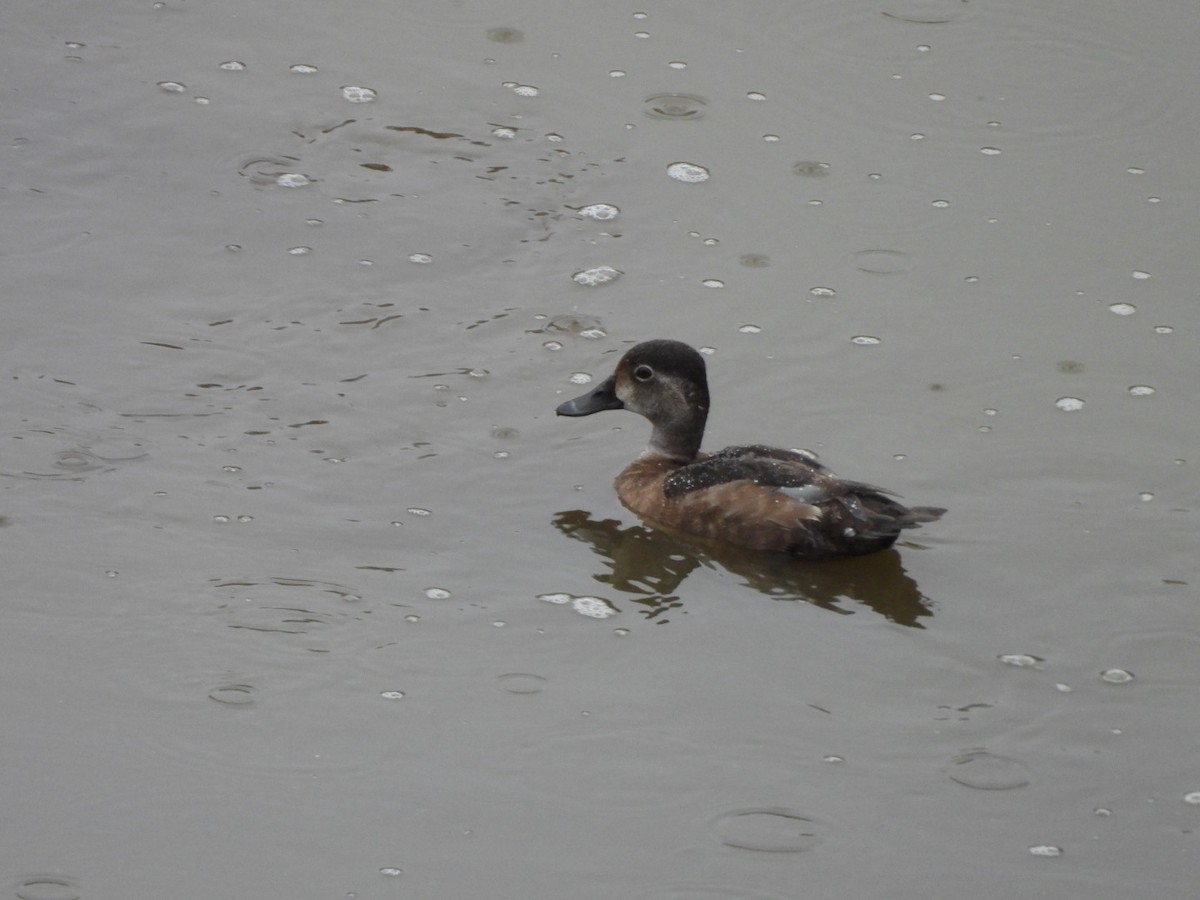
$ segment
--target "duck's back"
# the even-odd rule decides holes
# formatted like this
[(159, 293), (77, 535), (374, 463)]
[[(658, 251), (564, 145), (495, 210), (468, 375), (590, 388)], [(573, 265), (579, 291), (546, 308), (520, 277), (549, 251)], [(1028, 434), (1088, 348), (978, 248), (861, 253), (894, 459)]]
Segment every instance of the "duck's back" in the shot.
[(928, 508), (906, 508), (877, 486), (840, 479), (813, 458), (797, 451), (755, 445), (728, 448), (690, 463), (680, 463), (661, 456), (644, 456), (635, 461), (616, 480), (617, 495), (628, 508), (649, 520), (689, 534), (753, 549), (784, 552), (807, 558), (860, 555), (884, 549), (894, 544), (901, 530), (937, 519), (944, 510)]

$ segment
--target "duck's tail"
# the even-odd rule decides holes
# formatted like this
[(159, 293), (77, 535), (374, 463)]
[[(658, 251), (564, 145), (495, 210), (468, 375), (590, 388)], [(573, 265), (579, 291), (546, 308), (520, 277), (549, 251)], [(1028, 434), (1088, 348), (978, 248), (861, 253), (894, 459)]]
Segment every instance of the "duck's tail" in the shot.
[(934, 522), (941, 518), (947, 510), (943, 508), (931, 507), (913, 507), (907, 509), (907, 515), (903, 516), (901, 527), (906, 528), (918, 527), (922, 524)]

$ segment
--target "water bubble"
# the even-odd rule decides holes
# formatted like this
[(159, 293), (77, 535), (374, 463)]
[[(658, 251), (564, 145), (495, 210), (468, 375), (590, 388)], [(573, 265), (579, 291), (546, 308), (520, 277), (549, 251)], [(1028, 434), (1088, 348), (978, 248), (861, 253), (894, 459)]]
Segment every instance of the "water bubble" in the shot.
[(573, 599), (571, 594), (564, 593), (548, 593), (538, 595), (537, 599), (556, 605), (564, 605), (569, 603)]
[(565, 314), (556, 316), (549, 320), (545, 327), (546, 331), (560, 332), (577, 336), (600, 337), (606, 336), (600, 320), (594, 317), (580, 314)]
[(953, 758), (947, 770), (948, 777), (953, 781), (964, 786), (978, 790), (998, 791), (1017, 789), (1031, 784), (1025, 765), (1020, 761), (995, 754), (983, 749), (972, 749)]
[(377, 92), (369, 87), (357, 86), (342, 86), (341, 91), (343, 98), (352, 103), (366, 103), (375, 101), (377, 98)]
[(763, 140), (770, 143), (779, 142), (781, 139), (779, 135), (773, 134), (763, 134)]
[(585, 286), (593, 287), (606, 284), (619, 278), (622, 272), (610, 266), (605, 265), (575, 272), (571, 277), (575, 283)]
[(550, 142), (559, 143), (563, 142), (564, 139), (562, 135), (555, 133), (548, 133), (545, 135), (545, 139)]
[(1159, 325), (1154, 327), (1154, 332), (1158, 334), (1169, 334), (1173, 333), (1174, 329), (1172, 326)]
[(222, 524), (229, 523), (231, 520), (228, 515), (214, 515), (212, 518), (215, 523)]
[(1131, 672), (1120, 668), (1110, 668), (1101, 672), (1100, 676), (1103, 681), (1112, 684), (1126, 684), (1132, 682), (1135, 677)]
[(411, 507), (405, 511), (412, 515), (419, 517), (427, 517), (432, 515), (431, 511), (427, 509), (415, 507)]
[(433, 262), (433, 256), (430, 254), (422, 252), (416, 252), (408, 255), (408, 260), (413, 263), (420, 264), (429, 264)]
[(275, 177), (275, 185), (287, 188), (295, 188), (304, 187), (309, 185), (313, 182), (306, 175), (299, 173), (281, 173)]
[(809, 289), (809, 294), (816, 297), (826, 298), (836, 296), (836, 290), (832, 288), (820, 286), (815, 286)]
[(564, 345), (558, 341), (547, 341), (542, 344), (544, 349), (554, 352), (562, 350)]
[(229, 60), (219, 64), (220, 69), (228, 71), (242, 71), (246, 69), (246, 64), (243, 62), (235, 60)]
[(881, 339), (877, 337), (866, 335), (858, 335), (851, 338), (851, 342), (857, 345), (864, 346), (872, 346), (881, 344)]
[(640, 39), (648, 39), (651, 35), (645, 31), (639, 31), (634, 33), (634, 37)]
[(1045, 857), (1058, 857), (1062, 855), (1063, 851), (1060, 847), (1053, 845), (1036, 845), (1028, 847), (1030, 855)]
[(242, 683), (220, 685), (210, 691), (207, 696), (215, 702), (228, 706), (249, 706), (255, 704), (257, 690), (253, 685)]
[(1007, 665), (1018, 667), (1033, 667), (1044, 661), (1041, 658), (1030, 654), (1017, 653), (1015, 654), (1002, 654), (998, 656), (999, 661)]
[(987, 146), (980, 149), (981, 154), (987, 155), (991, 156), (1000, 155), (1002, 151), (999, 148)]
[(725, 282), (718, 279), (705, 279), (701, 281), (702, 286), (710, 288), (721, 288), (725, 287)]
[(840, 764), (845, 762), (845, 757), (837, 755), (829, 754), (822, 757), (822, 761), (833, 764)]
[(930, 93), (928, 96), (930, 100), (937, 102), (945, 101), (946, 95), (939, 93)]
[(738, 332), (745, 334), (757, 334), (762, 332), (761, 327), (750, 323), (739, 325)]
[(1126, 169), (1126, 172), (1130, 174), (1140, 175), (1145, 173), (1145, 169), (1141, 167), (1131, 166)]
[(923, 133), (914, 133), (910, 135), (910, 139), (916, 141), (920, 141), (925, 139), (926, 135)]
[(1136, 307), (1132, 304), (1121, 302), (1109, 304), (1108, 309), (1112, 312), (1121, 316), (1128, 316), (1136, 313)]
[(678, 70), (687, 69), (687, 63), (682, 61), (672, 61), (667, 64), (670, 68)]
[(909, 254), (899, 251), (887, 249), (870, 249), (854, 252), (853, 257), (856, 268), (860, 271), (875, 274), (895, 274), (907, 272), (912, 268), (912, 260)]
[(424, 594), (428, 599), (437, 600), (443, 600), (451, 598), (451, 592), (443, 588), (437, 587), (431, 587), (424, 590)]
[(36, 875), (22, 878), (15, 887), (14, 895), (20, 900), (80, 900), (82, 893), (72, 879), (53, 875)]
[(389, 877), (396, 877), (403, 874), (403, 870), (398, 867), (392, 867), (381, 867), (379, 870), (380, 874)]
[(662, 93), (650, 96), (643, 101), (645, 115), (655, 119), (674, 120), (702, 118), (709, 101), (703, 96), (685, 93)]
[(594, 379), (589, 373), (577, 372), (571, 375), (568, 380), (573, 384), (580, 385), (588, 384)]
[(157, 86), (165, 92), (176, 93), (180, 93), (186, 91), (186, 85), (178, 82), (170, 81), (157, 82)]
[(947, 208), (950, 206), (950, 202), (946, 200), (939, 199), (931, 202), (931, 205), (937, 208)]
[(1107, 808), (1102, 807), (1098, 807), (1093, 810), (1093, 814), (1099, 817), (1110, 817), (1112, 814), (1112, 810)]
[(800, 176), (811, 178), (820, 178), (825, 177), (831, 172), (831, 165), (825, 162), (812, 160), (802, 160), (793, 164), (792, 169), (793, 173)]
[(1200, 805), (1200, 791), (1186, 793), (1183, 797), (1184, 802), (1193, 805)]
[(1151, 502), (1155, 497), (1154, 492), (1140, 492), (1138, 495), (1138, 499), (1142, 502)]
[(495, 27), (487, 30), (486, 35), (488, 40), (499, 43), (516, 43), (522, 41), (524, 37), (524, 33), (518, 29), (510, 27)]
[(767, 99), (764, 93), (755, 91), (751, 91), (746, 94), (747, 99), (757, 102), (762, 102)]
[(578, 215), (600, 221), (605, 221), (615, 219), (620, 211), (615, 205), (604, 203), (586, 205), (578, 210)]
[(713, 829), (721, 843), (733, 848), (770, 853), (789, 853), (806, 851), (814, 847), (819, 841), (820, 826), (811, 818), (794, 809), (782, 807), (758, 807), (731, 811), (722, 814), (713, 820)]
[(531, 85), (517, 84), (512, 87), (512, 91), (519, 96), (528, 97), (533, 97), (539, 95), (539, 89), (535, 86)]
[(1150, 272), (1139, 270), (1134, 270), (1131, 274), (1134, 279), (1140, 280), (1144, 280), (1148, 279), (1152, 277)]
[(289, 248), (286, 252), (290, 255), (297, 256), (307, 255), (312, 252), (312, 248), (307, 246), (297, 246)]
[(710, 176), (709, 170), (699, 165), (687, 162), (674, 162), (667, 167), (667, 174), (673, 179), (687, 183), (699, 183), (707, 180)]
[(609, 71), (609, 77), (614, 78), (621, 78), (626, 77), (627, 73), (625, 71), (616, 69)]
[(1083, 409), (1085, 403), (1082, 399), (1071, 397), (1062, 397), (1055, 401), (1055, 405), (1059, 410), (1066, 411), (1079, 411)]
[(1129, 387), (1128, 391), (1130, 395), (1139, 397), (1151, 395), (1155, 393), (1155, 388), (1148, 385), (1136, 385)]
[(309, 64), (294, 64), (289, 67), (289, 71), (295, 74), (315, 74), (318, 70), (317, 66)]
[(493, 129), (492, 132), (493, 136), (499, 139), (507, 140), (515, 138), (517, 134), (517, 129), (510, 127), (501, 126)]
[(99, 459), (92, 454), (81, 450), (60, 451), (56, 456), (54, 463), (55, 467), (76, 471), (90, 471), (100, 467)]
[(380, 692), (380, 696), (385, 699), (392, 700), (398, 700), (403, 699), (406, 695), (404, 691), (398, 690), (388, 690)]
[(502, 689), (513, 694), (533, 694), (540, 693), (544, 688), (547, 682), (545, 677), (530, 673), (513, 673), (502, 674), (495, 679)]
[(578, 613), (589, 618), (605, 619), (617, 615), (618, 611), (610, 602), (600, 597), (589, 596), (575, 597), (571, 602), (571, 606)]

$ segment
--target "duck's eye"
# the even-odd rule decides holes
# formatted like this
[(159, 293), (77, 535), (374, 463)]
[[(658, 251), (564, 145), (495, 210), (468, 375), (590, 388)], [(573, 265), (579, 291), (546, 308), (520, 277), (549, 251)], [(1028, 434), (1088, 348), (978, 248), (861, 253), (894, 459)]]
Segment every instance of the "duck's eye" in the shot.
[(643, 365), (638, 365), (633, 371), (634, 377), (639, 381), (644, 382), (649, 380), (654, 377), (654, 372), (649, 366)]

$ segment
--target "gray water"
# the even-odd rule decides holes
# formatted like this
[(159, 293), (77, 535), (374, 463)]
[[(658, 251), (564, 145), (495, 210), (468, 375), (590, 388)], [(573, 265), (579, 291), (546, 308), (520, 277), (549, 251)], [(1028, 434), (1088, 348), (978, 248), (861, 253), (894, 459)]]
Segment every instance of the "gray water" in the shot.
[[(1181, 898), (1195, 895), (1200, 818), (1196, 411), (1198, 18), (1193, 4), (916, 0), (714, 3), (170, 1), (55, 4), (15, 0), (4, 15), (0, 204), (3, 604), (0, 895), (35, 900), (118, 897), (505, 898)], [(608, 372), (625, 347), (656, 336), (707, 348), (714, 402), (707, 447), (756, 441), (813, 450), (838, 471), (951, 511), (888, 554), (824, 566), (701, 551), (645, 529), (615, 501), (610, 480), (648, 436), (634, 415), (556, 420), (553, 407)], [(703, 182), (671, 177), (681, 161), (708, 172)]]

